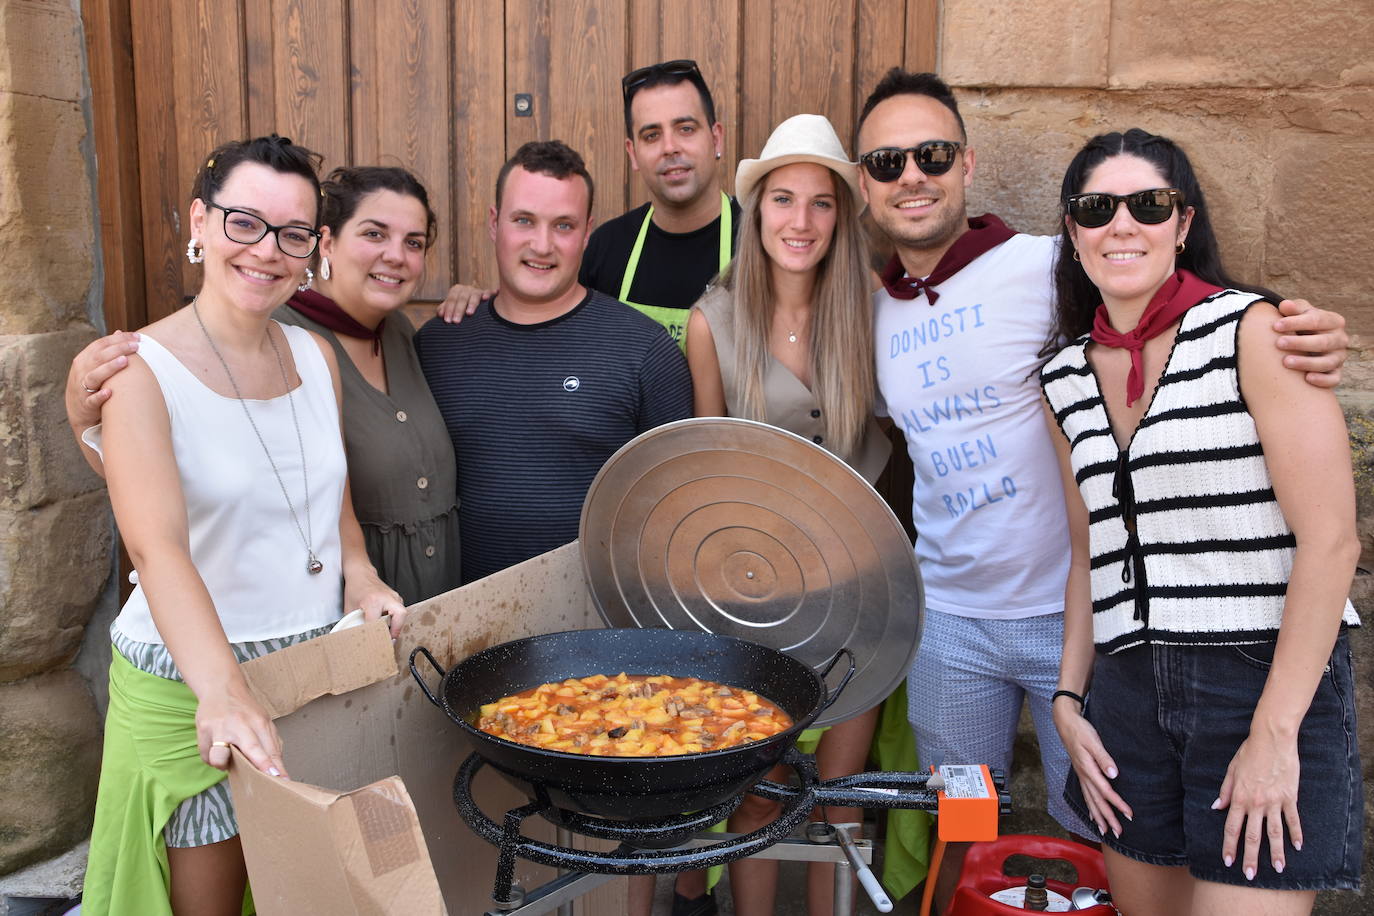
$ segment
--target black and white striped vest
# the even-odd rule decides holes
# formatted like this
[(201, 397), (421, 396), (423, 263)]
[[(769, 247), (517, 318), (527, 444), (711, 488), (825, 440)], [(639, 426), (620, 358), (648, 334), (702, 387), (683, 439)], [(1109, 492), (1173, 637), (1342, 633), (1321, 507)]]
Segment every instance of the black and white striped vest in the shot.
[[(1273, 640), (1280, 624), (1295, 542), (1275, 498), (1256, 428), (1240, 394), (1237, 364), (1237, 334), (1241, 315), (1260, 296), (1228, 289), (1202, 301), (1185, 314), (1149, 408), (1125, 449), (1117, 450), (1098, 383), (1085, 357), (1087, 334), (1064, 349), (1042, 368), (1041, 381), (1057, 422), (1070, 443), (1074, 474), (1089, 512), (1094, 641), (1103, 651), (1114, 652), (1148, 641), (1171, 644), (1245, 644)], [(1358, 618), (1348, 600), (1342, 619), (1357, 627)]]

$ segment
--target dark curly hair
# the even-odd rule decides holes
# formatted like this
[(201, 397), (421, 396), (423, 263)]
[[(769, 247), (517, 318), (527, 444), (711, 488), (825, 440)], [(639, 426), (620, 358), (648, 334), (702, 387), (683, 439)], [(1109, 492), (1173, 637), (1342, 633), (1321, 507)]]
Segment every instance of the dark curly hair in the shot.
[(221, 144), (207, 155), (193, 182), (190, 198), (210, 203), (236, 167), (245, 162), (259, 163), (283, 174), (297, 175), (308, 181), (314, 190), (318, 217), (319, 213), (320, 183), (318, 171), (323, 156), (274, 133), (271, 135)]
[(426, 212), (426, 248), (431, 247), (437, 235), (437, 220), (424, 185), (409, 171), (400, 167), (357, 166), (334, 168), (322, 184), (324, 199), (320, 220), (320, 226), (327, 226), (336, 235), (354, 215), (362, 198), (370, 194), (384, 190), (411, 197), (420, 202)]
[(532, 173), (545, 175), (562, 180), (574, 175), (579, 176), (585, 181), (588, 189), (588, 214), (592, 209), (594, 198), (594, 183), (581, 155), (560, 140), (525, 142), (503, 165), (498, 174), (495, 191), (497, 212), (501, 209), (504, 185), (511, 170), (518, 166)]

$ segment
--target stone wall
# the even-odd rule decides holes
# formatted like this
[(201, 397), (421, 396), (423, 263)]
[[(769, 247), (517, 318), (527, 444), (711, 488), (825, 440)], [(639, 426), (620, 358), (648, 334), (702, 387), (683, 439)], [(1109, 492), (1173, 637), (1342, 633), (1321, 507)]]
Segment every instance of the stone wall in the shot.
[[(1340, 395), (1351, 428), (1365, 568), (1374, 569), (1374, 353), (1359, 349), (1374, 338), (1374, 302), (1369, 283), (1374, 224), (1364, 217), (1374, 190), (1374, 3), (1331, 0), (1220, 0), (1206, 5), (1182, 0), (1084, 0), (1076, 4), (1051, 4), (1038, 0), (943, 0), (939, 70), (958, 92), (972, 147), (979, 153), (969, 212), (995, 211), (1020, 230), (1057, 233), (1059, 183), (1069, 160), (1086, 139), (1098, 133), (1138, 126), (1180, 141), (1200, 174), (1229, 268), (1236, 276), (1344, 313), (1356, 345)], [(1365, 875), (1374, 875), (1374, 778), (1374, 639), (1360, 631), (1353, 635), (1366, 802)], [(1027, 717), (1019, 733), (1013, 793), (1021, 807), (1012, 829), (1058, 833), (1043, 811), (1044, 791), (1033, 730)], [(1318, 900), (1318, 914), (1366, 913), (1368, 897), (1327, 893)], [(1374, 621), (1374, 576), (1358, 576), (1352, 596), (1366, 621)]]
[(67, 428), (61, 397), (71, 356), (95, 335), (97, 241), (89, 151), (88, 87), (80, 19), (73, 0), (0, 0), (0, 787), (0, 875), (69, 849), (88, 835), (99, 763), (100, 723), (89, 687), (72, 666), (88, 622), (104, 597), (111, 569), (112, 525), (102, 483), (85, 467)]

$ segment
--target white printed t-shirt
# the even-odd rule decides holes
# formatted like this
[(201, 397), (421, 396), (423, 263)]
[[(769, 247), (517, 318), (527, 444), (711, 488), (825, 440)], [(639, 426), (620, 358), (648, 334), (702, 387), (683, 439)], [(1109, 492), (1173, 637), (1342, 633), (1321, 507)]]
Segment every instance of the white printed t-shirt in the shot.
[(929, 609), (965, 617), (1011, 619), (1061, 612), (1070, 551), (1062, 485), (1051, 434), (1042, 413), (1038, 355), (1052, 324), (1054, 238), (1019, 234), (976, 258), (938, 286), (934, 306), (923, 291), (911, 300), (896, 300), (883, 289), (875, 293), (875, 343), (880, 407), (904, 433), (915, 469), (912, 518), (919, 537), (915, 546)]

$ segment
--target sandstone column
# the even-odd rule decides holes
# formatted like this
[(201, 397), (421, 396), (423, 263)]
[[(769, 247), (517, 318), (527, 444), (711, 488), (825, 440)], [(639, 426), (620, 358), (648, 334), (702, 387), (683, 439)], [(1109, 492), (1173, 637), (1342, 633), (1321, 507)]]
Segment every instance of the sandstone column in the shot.
[(83, 464), (66, 426), (61, 395), (69, 359), (95, 334), (90, 315), (98, 311), (97, 246), (84, 57), (79, 13), (71, 0), (0, 0), (0, 788), (0, 876), (73, 847), (88, 835), (99, 763), (100, 724), (87, 683), (70, 666), (111, 571), (112, 527), (103, 485)]

